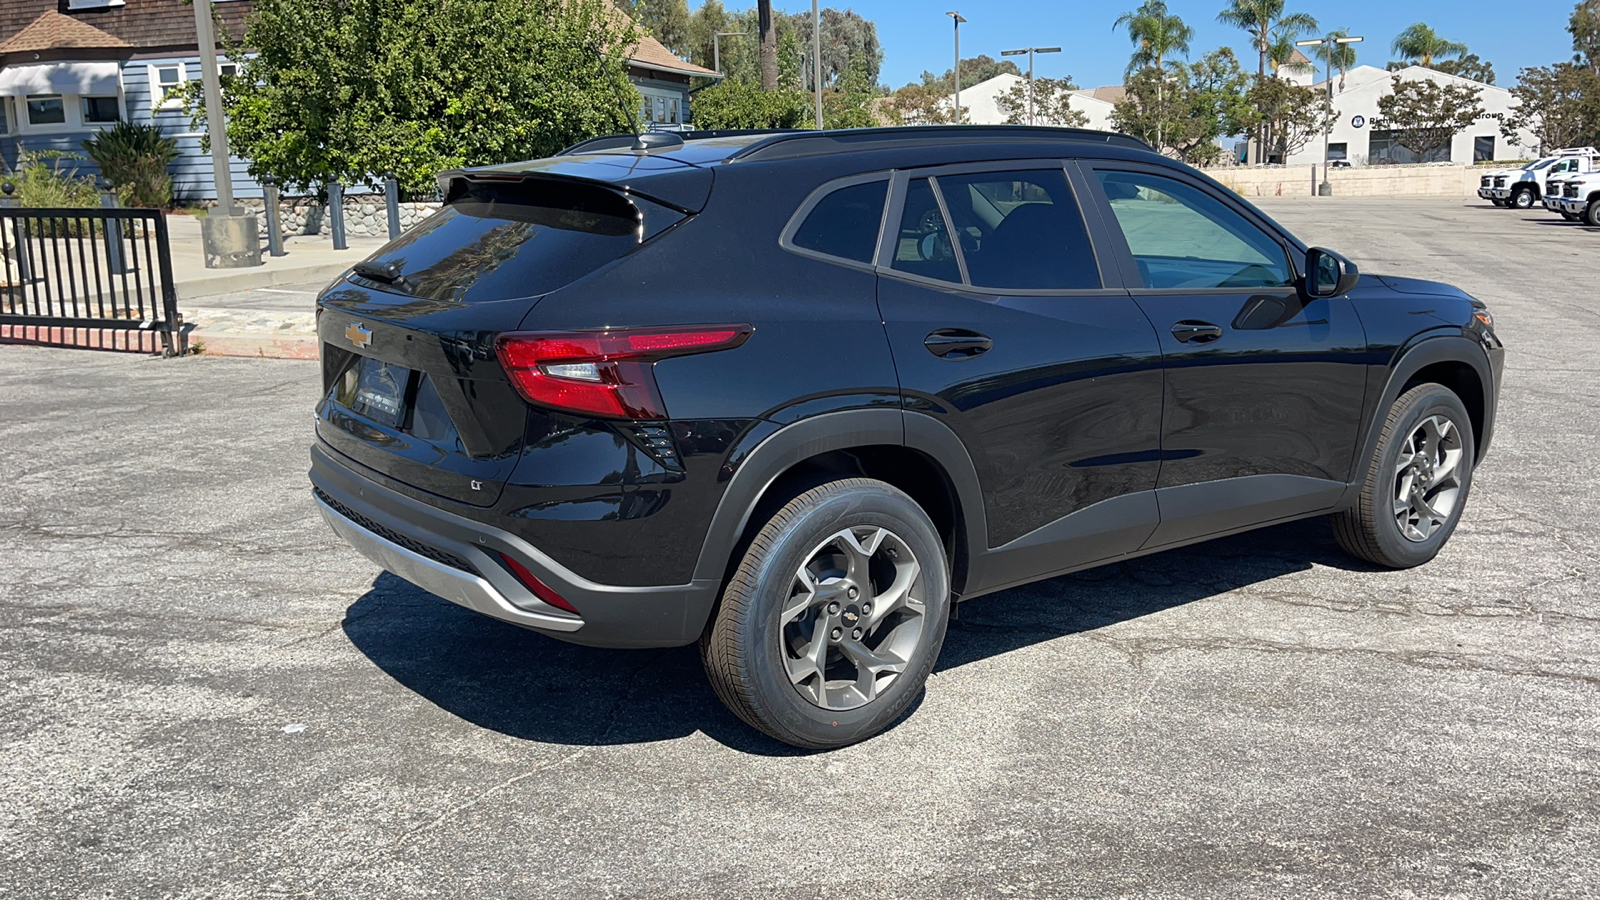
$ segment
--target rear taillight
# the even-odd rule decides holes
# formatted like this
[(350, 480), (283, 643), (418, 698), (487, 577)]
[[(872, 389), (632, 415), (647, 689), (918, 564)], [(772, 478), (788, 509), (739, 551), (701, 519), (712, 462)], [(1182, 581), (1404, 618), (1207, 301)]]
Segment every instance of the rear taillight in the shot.
[(749, 324), (734, 324), (616, 329), (586, 332), (503, 333), (495, 347), (501, 362), (516, 389), (529, 403), (607, 418), (660, 419), (668, 417), (653, 372), (653, 363), (661, 359), (731, 348), (743, 343), (754, 329)]
[(531, 571), (509, 555), (502, 553), (501, 558), (520, 582), (530, 590), (538, 599), (554, 607), (577, 614), (579, 612), (569, 602), (535, 576)]

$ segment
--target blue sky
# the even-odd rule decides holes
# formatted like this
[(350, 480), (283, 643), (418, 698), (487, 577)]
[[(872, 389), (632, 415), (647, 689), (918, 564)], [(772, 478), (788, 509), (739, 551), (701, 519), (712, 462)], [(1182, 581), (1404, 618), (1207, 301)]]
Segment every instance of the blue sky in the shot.
[[(875, 22), (886, 53), (880, 80), (894, 88), (918, 78), (924, 69), (940, 73), (951, 67), (953, 56), (950, 10), (959, 10), (968, 21), (960, 27), (963, 58), (985, 53), (998, 58), (1002, 50), (1034, 45), (1063, 47), (1063, 53), (1036, 57), (1036, 76), (1045, 77), (1072, 76), (1081, 87), (1121, 83), (1131, 47), (1124, 30), (1110, 30), (1117, 16), (1138, 6), (1138, 0), (1091, 3), (1034, 0), (859, 0), (849, 3), (823, 1), (823, 5), (848, 6)], [(1421, 3), (1392, 0), (1288, 0), (1286, 9), (1311, 13), (1326, 30), (1347, 27), (1367, 41), (1356, 46), (1358, 63), (1381, 67), (1390, 59), (1389, 42), (1406, 26), (1421, 19), (1448, 39), (1460, 41), (1494, 66), (1497, 84), (1512, 85), (1520, 68), (1570, 59), (1570, 36), (1563, 30), (1574, 4), (1565, 0), (1522, 0), (1510, 4), (1485, 0)], [(1254, 72), (1256, 57), (1242, 31), (1215, 22), (1225, 0), (1168, 0), (1169, 9), (1196, 30), (1191, 59), (1224, 44), (1232, 46), (1247, 70)], [(775, 6), (789, 12), (809, 11), (809, 5), (776, 0)], [(739, 0), (723, 0), (730, 11), (753, 5)]]

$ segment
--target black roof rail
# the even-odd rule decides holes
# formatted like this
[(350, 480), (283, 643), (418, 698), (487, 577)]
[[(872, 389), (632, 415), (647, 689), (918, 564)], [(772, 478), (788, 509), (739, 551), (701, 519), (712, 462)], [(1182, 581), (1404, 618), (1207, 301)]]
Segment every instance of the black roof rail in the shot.
[(1068, 141), (1096, 143), (1155, 152), (1149, 144), (1127, 135), (1079, 128), (1006, 125), (976, 126), (925, 125), (870, 128), (827, 131), (799, 131), (773, 135), (770, 139), (755, 142), (731, 154), (727, 160), (771, 160), (855, 150), (865, 150), (907, 146), (989, 142), (999, 140), (1023, 142), (1054, 142)]
[[(660, 131), (641, 132), (637, 135), (630, 133), (607, 135), (585, 140), (564, 149), (555, 155), (560, 156), (609, 151), (642, 149), (646, 151), (680, 146), (686, 141), (725, 137), (734, 137), (804, 133), (794, 129), (718, 129), (720, 130)], [(644, 147), (637, 147), (640, 142)]]

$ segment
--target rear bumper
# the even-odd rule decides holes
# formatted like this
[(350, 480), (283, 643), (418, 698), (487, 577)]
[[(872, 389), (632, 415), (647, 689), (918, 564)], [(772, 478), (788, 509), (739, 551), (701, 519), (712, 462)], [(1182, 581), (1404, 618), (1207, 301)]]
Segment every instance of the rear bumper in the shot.
[[(334, 531), (359, 552), (393, 574), (429, 592), (476, 612), (575, 643), (607, 647), (679, 646), (697, 640), (715, 600), (718, 584), (711, 580), (664, 586), (616, 586), (593, 582), (570, 571), (516, 535), (398, 493), (362, 474), (355, 465), (318, 445), (312, 447), (310, 477), (319, 509)], [(578, 610), (577, 616), (540, 601), (497, 558), (501, 554), (512, 557)]]

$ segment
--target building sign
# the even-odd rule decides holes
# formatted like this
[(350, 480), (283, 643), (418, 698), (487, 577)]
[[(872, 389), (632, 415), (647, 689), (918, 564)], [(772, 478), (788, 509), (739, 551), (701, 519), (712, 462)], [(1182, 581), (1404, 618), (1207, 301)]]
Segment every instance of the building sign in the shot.
[(1354, 115), (1351, 119), (1351, 126), (1358, 129), (1363, 127), (1366, 123), (1365, 117), (1361, 115)]

